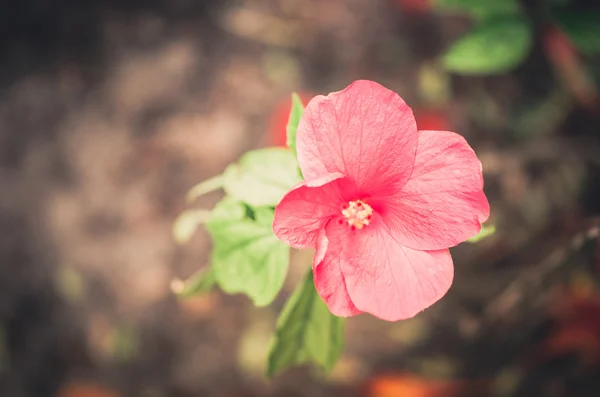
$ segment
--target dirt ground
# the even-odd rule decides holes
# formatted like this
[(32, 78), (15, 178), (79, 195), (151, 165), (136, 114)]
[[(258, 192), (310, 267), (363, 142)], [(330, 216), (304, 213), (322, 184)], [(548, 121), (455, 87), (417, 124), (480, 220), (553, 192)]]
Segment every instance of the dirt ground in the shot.
[[(130, 0), (49, 1), (22, 0), (0, 8), (0, 395), (10, 397), (86, 397), (131, 396), (150, 397), (439, 396), (394, 389), (407, 372), (415, 379), (441, 379), (461, 396), (597, 396), (600, 389), (600, 323), (569, 328), (582, 296), (594, 303), (599, 257), (594, 242), (598, 229), (593, 217), (600, 208), (600, 122), (594, 112), (582, 108), (567, 94), (538, 45), (516, 72), (496, 77), (450, 77), (452, 93), (442, 107), (444, 122), (467, 138), (482, 160), (496, 235), (476, 245), (463, 244), (453, 250), (457, 278), (447, 298), (414, 319), (391, 325), (364, 315), (348, 321), (346, 352), (330, 377), (324, 378), (307, 368), (294, 369), (268, 382), (262, 378), (262, 366), (277, 313), (302, 272), (306, 261), (295, 260), (283, 293), (271, 308), (255, 309), (245, 297), (213, 293), (181, 302), (170, 289), (173, 278), (185, 278), (207, 264), (211, 239), (200, 229), (188, 244), (177, 247), (171, 235), (172, 222), (185, 207), (184, 193), (193, 185), (218, 173), (247, 150), (273, 143), (272, 113), (292, 92), (323, 93), (338, 90), (357, 78), (373, 79), (400, 93), (416, 110), (429, 106), (419, 85), (421, 73), (440, 51), (469, 25), (464, 18), (402, 12), (395, 1), (335, 0)], [(198, 200), (196, 206), (209, 208), (221, 197), (216, 192)], [(583, 318), (600, 318), (600, 305), (582, 308)], [(589, 59), (594, 71), (598, 72), (598, 59)]]

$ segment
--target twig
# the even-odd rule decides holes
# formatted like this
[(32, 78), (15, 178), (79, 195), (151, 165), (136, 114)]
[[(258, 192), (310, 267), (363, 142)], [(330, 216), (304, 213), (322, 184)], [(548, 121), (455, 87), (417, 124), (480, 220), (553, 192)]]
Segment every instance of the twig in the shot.
[(582, 229), (569, 239), (567, 244), (554, 249), (536, 266), (528, 270), (517, 279), (508, 285), (486, 308), (483, 316), (485, 323), (492, 325), (511, 317), (518, 317), (517, 312), (527, 313), (532, 305), (546, 300), (538, 298), (544, 294), (544, 285), (571, 263), (575, 256), (579, 255), (588, 245), (593, 244), (600, 235), (600, 219), (595, 218), (585, 225)]

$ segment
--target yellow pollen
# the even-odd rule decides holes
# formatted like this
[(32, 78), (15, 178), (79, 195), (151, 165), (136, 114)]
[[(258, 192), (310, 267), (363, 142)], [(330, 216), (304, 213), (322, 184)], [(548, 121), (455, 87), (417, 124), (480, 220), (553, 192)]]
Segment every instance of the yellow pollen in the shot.
[(371, 221), (371, 217), (373, 213), (372, 207), (360, 200), (354, 200), (345, 205), (342, 210), (342, 214), (346, 219), (349, 226), (353, 229), (361, 229), (365, 226), (369, 225)]

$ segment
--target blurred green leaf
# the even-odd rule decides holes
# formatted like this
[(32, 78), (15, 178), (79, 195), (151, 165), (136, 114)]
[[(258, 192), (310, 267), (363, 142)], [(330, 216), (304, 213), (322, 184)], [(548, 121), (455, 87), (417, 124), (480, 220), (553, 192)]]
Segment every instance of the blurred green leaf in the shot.
[(267, 148), (247, 152), (238, 163), (228, 166), (224, 174), (224, 190), (232, 197), (240, 201), (246, 202), (252, 206), (273, 206), (277, 205), (286, 192), (301, 180), (297, 170), (297, 161), (295, 156), (290, 150), (283, 148)]
[(217, 204), (210, 219), (206, 225), (213, 238), (212, 263), (215, 278), (220, 287), (227, 293), (245, 293), (251, 298), (256, 306), (265, 306), (272, 302), (282, 287), (289, 263), (289, 247), (276, 238), (272, 230), (274, 211), (269, 207), (260, 207), (252, 208), (228, 196)]
[(555, 18), (559, 25), (575, 46), (582, 52), (586, 54), (593, 54), (600, 53), (600, 11), (577, 12), (573, 11), (556, 11)]
[(528, 140), (545, 135), (552, 134), (556, 125), (561, 125), (571, 112), (574, 105), (571, 95), (560, 86), (559, 86), (538, 101), (525, 102), (515, 110), (512, 125), (513, 136), (518, 139)]
[(496, 229), (495, 225), (482, 225), (480, 232), (476, 235), (467, 240), (467, 242), (472, 243), (476, 243), (481, 241), (495, 234), (496, 230)]
[(292, 93), (292, 105), (288, 122), (286, 129), (287, 135), (287, 146), (291, 149), (294, 156), (297, 156), (296, 143), (296, 135), (298, 126), (301, 119), (304, 111), (304, 107), (301, 99), (297, 93)]
[(186, 298), (202, 294), (211, 290), (216, 284), (215, 274), (212, 267), (208, 267), (200, 270), (186, 280), (184, 281), (177, 279), (172, 282), (172, 290), (181, 297)]
[(209, 219), (211, 212), (207, 210), (197, 209), (191, 209), (183, 212), (177, 217), (173, 225), (172, 233), (174, 239), (177, 244), (184, 244), (189, 241), (198, 227), (200, 225), (204, 223)]
[(134, 328), (127, 326), (122, 326), (112, 330), (110, 337), (111, 345), (111, 352), (113, 357), (119, 361), (124, 362), (129, 362), (136, 358), (139, 353), (140, 343), (139, 338)]
[(518, 0), (434, 0), (434, 4), (435, 8), (442, 12), (458, 12), (468, 14), (476, 18), (482, 18), (499, 15), (515, 15), (521, 13), (521, 8)]
[(478, 25), (469, 33), (454, 43), (442, 57), (442, 63), (447, 70), (461, 75), (474, 75), (497, 74), (507, 72), (513, 69), (521, 63), (527, 55), (530, 49), (532, 41), (530, 26), (524, 21), (518, 18), (503, 18), (486, 21)]
[(186, 200), (189, 204), (193, 202), (198, 198), (203, 195), (219, 189), (223, 187), (223, 175), (219, 175), (204, 181), (196, 185), (190, 189), (186, 195)]
[(296, 86), (299, 84), (301, 73), (299, 62), (297, 56), (291, 51), (282, 49), (279, 47), (269, 47), (263, 54), (261, 61), (262, 69), (265, 75), (270, 81), (278, 86), (284, 86), (291, 87)]
[(315, 289), (311, 269), (303, 281), (296, 289), (287, 302), (277, 322), (277, 329), (270, 349), (266, 375), (271, 376), (291, 366), (312, 362), (318, 364), (327, 371), (331, 370), (342, 352), (343, 344), (343, 318), (333, 316)]
[(419, 68), (418, 77), (418, 90), (421, 101), (431, 106), (442, 107), (448, 103), (452, 96), (450, 78), (447, 71), (443, 70), (437, 65), (426, 63)]
[(81, 273), (71, 266), (62, 266), (57, 270), (55, 282), (57, 291), (67, 300), (73, 302), (80, 302), (85, 297), (86, 289), (86, 284), (84, 278)]

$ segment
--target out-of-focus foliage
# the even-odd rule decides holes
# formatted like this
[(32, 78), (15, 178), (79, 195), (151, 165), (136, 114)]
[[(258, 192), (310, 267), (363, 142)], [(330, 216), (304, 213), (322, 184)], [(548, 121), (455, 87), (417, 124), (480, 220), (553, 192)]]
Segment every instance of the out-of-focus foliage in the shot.
[(443, 64), (447, 70), (457, 73), (469, 75), (504, 73), (518, 66), (527, 55), (530, 49), (532, 38), (529, 25), (519, 17), (504, 17), (490, 20), (486, 20), (475, 26), (473, 30), (453, 44), (447, 51), (443, 57)]
[(209, 268), (199, 270), (199, 271), (185, 281), (175, 280), (172, 284), (172, 289), (181, 297), (187, 297), (196, 296), (209, 291), (215, 286), (216, 282), (214, 271), (212, 267), (207, 267)]
[(321, 365), (327, 371), (331, 370), (341, 353), (343, 345), (343, 319), (332, 315), (324, 302), (318, 295), (314, 285), (311, 269), (286, 304), (277, 322), (277, 329), (269, 355), (268, 364), (266, 373), (270, 376), (288, 367), (309, 362), (315, 362)]
[(218, 175), (218, 176), (211, 178), (200, 183), (194, 186), (190, 189), (186, 195), (186, 202), (190, 203), (194, 202), (197, 198), (203, 195), (221, 188), (223, 187), (224, 180), (222, 175)]
[[(473, 20), (474, 26), (463, 36), (453, 43), (441, 57), (441, 62), (448, 71), (464, 75), (489, 75), (506, 73), (516, 68), (523, 62), (530, 52), (533, 40), (533, 22), (526, 17), (518, 0), (481, 1), (477, 0), (437, 0), (433, 2), (437, 12), (464, 14)], [(589, 55), (600, 52), (600, 11), (579, 11), (569, 8), (567, 1), (543, 1), (538, 11), (549, 18), (544, 25), (559, 27), (573, 46), (583, 53)], [(554, 58), (549, 61), (555, 62)]]
[(248, 152), (240, 159), (238, 163), (229, 165), (223, 175), (225, 192), (230, 196), (253, 206), (275, 206), (289, 189), (299, 182), (300, 178), (297, 172), (297, 161), (295, 156), (289, 149), (279, 148), (267, 148)]
[(577, 49), (586, 54), (596, 54), (600, 52), (600, 11), (590, 12), (579, 12), (567, 10), (558, 10), (554, 13), (554, 17), (561, 28), (568, 36)]
[(200, 225), (205, 223), (210, 216), (210, 211), (202, 209), (190, 209), (181, 213), (174, 222), (173, 229), (173, 236), (176, 243), (181, 244), (187, 243)]
[(288, 123), (286, 127), (287, 145), (291, 150), (294, 156), (298, 155), (297, 154), (296, 147), (296, 134), (298, 126), (304, 111), (304, 107), (301, 99), (298, 94), (294, 93), (292, 96), (292, 106), (289, 117)]
[(220, 287), (228, 293), (245, 293), (254, 301), (255, 306), (264, 306), (270, 304), (275, 298), (282, 286), (287, 272), (287, 266), (289, 259), (289, 247), (275, 237), (272, 231), (273, 209), (268, 207), (256, 207), (252, 208), (232, 198), (228, 197), (220, 202), (213, 211), (211, 218), (207, 223), (207, 228), (213, 237), (213, 246), (211, 258), (211, 264), (214, 270), (215, 278)]
[(310, 92), (305, 91), (303, 92), (295, 93), (290, 96), (286, 96), (285, 99), (280, 99), (273, 108), (269, 118), (267, 138), (268, 138), (268, 145), (278, 147), (288, 147), (293, 149), (293, 147), (288, 144), (288, 137), (293, 140), (293, 137), (287, 133), (288, 126), (294, 118), (293, 112), (289, 110), (293, 108), (295, 100), (299, 99), (303, 109), (314, 96), (314, 94)]
[(110, 341), (110, 347), (111, 356), (118, 361), (123, 362), (131, 362), (139, 353), (139, 344), (140, 346), (139, 336), (136, 331), (136, 330), (128, 326), (120, 326), (111, 330), (109, 337)]
[[(293, 94), (286, 129), (288, 148), (276, 147), (249, 151), (238, 162), (227, 167), (223, 175), (208, 180), (193, 187), (187, 195), (188, 202), (192, 202), (201, 195), (222, 187), (227, 196), (219, 202), (212, 211), (193, 209), (185, 211), (177, 218), (174, 227), (174, 237), (177, 242), (186, 242), (199, 225), (204, 223), (212, 238), (213, 244), (210, 267), (200, 271), (185, 281), (174, 280), (171, 287), (180, 297), (191, 297), (207, 292), (217, 285), (230, 294), (243, 293), (249, 296), (257, 307), (272, 303), (283, 286), (289, 263), (290, 248), (274, 236), (272, 229), (274, 207), (291, 187), (301, 180), (295, 152), (297, 128), (305, 108), (298, 94)], [(343, 340), (343, 320), (330, 313), (327, 307), (315, 290), (311, 271), (288, 300), (277, 322), (277, 332), (270, 351), (266, 373), (272, 375), (294, 365), (313, 362), (328, 370), (332, 368), (341, 352)]]
[(418, 75), (418, 91), (421, 101), (431, 106), (441, 107), (447, 104), (451, 99), (452, 95), (451, 80), (448, 73), (437, 65), (426, 63), (420, 67)]
[(454, 12), (465, 13), (477, 18), (484, 18), (495, 15), (511, 15), (518, 14), (521, 10), (520, 4), (518, 0), (433, 0), (435, 6), (442, 12)]

